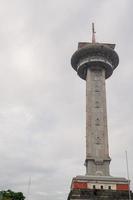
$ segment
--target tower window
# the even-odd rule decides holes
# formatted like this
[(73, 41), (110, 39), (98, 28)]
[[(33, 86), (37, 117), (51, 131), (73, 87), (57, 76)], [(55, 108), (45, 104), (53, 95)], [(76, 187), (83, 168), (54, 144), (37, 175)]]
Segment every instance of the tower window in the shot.
[(93, 185), (93, 189), (97, 188), (95, 187), (97, 186)]
[(99, 105), (99, 102), (97, 100), (95, 103), (95, 107), (97, 108), (101, 107)]
[(103, 185), (101, 185), (101, 189), (103, 189)]
[(96, 124), (95, 122), (96, 126), (98, 126), (100, 125), (100, 121), (98, 117), (96, 120)]
[(96, 139), (96, 144), (100, 144), (100, 138), (98, 136)]

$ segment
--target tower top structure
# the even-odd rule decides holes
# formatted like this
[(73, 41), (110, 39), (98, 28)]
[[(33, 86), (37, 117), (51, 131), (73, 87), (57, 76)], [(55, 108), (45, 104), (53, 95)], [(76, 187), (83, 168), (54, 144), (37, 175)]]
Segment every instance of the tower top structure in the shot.
[(100, 43), (96, 42), (95, 33), (96, 33), (95, 30), (94, 23), (92, 23), (92, 42), (79, 42), (78, 45), (78, 49), (73, 55), (71, 59), (71, 64), (74, 69), (82, 79), (86, 80), (87, 70), (91, 65), (95, 66), (97, 65), (102, 67), (105, 68), (105, 77), (106, 79), (110, 77), (112, 74), (115, 68), (118, 66), (119, 62), (119, 58), (117, 54), (114, 50), (115, 46), (115, 44), (104, 43)]

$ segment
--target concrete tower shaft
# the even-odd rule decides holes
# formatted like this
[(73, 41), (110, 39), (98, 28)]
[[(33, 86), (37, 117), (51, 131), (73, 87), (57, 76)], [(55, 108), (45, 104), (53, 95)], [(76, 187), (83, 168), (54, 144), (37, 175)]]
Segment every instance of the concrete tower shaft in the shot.
[(109, 167), (110, 161), (108, 143), (107, 118), (106, 105), (106, 96), (105, 79), (109, 78), (112, 75), (113, 71), (117, 66), (119, 62), (118, 54), (114, 50), (115, 44), (93, 43), (79, 43), (79, 47), (77, 51), (73, 55), (71, 61), (72, 67), (76, 70), (78, 74), (82, 79), (86, 80), (86, 162), (85, 160), (86, 166), (86, 174), (92, 176), (109, 176)]
[(109, 166), (110, 160), (108, 146), (107, 122), (106, 102), (105, 79), (105, 69), (97, 66), (93, 67), (93, 65), (90, 69), (89, 67), (87, 71), (86, 86), (86, 171), (87, 175), (99, 175), (97, 176), (104, 175), (109, 175)]

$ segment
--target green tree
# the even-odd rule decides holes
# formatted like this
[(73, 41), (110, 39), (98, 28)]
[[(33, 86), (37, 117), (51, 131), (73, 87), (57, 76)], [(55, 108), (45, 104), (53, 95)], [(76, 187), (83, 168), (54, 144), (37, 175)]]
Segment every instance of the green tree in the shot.
[(10, 190), (6, 190), (8, 191), (0, 191), (0, 200), (24, 200), (25, 198), (22, 192), (14, 192)]

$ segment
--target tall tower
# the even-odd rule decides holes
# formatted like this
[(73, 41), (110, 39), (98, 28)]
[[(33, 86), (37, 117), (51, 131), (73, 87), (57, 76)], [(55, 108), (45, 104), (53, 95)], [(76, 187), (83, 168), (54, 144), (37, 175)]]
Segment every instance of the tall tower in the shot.
[(76, 70), (78, 74), (82, 79), (86, 80), (86, 162), (85, 160), (86, 168), (86, 174), (95, 176), (100, 175), (109, 176), (109, 167), (110, 161), (108, 143), (107, 117), (106, 104), (106, 96), (105, 79), (109, 78), (112, 75), (113, 71), (117, 66), (119, 62), (119, 59), (117, 54), (114, 50), (115, 45), (113, 44), (96, 43), (95, 38), (95, 34), (94, 25), (93, 23), (92, 30), (92, 43), (80, 43), (77, 51), (73, 55), (71, 61), (72, 67)]
[[(125, 190), (129, 190), (128, 183), (128, 179), (115, 177), (110, 176), (109, 167), (111, 159), (109, 155), (108, 138), (107, 120), (106, 101), (106, 93), (105, 80), (109, 78), (113, 73), (119, 62), (119, 58), (117, 54), (114, 49), (116, 44), (101, 43), (97, 43), (95, 37), (94, 22), (92, 25), (92, 43), (80, 42), (78, 45), (78, 50), (72, 55), (71, 62), (72, 66), (79, 76), (81, 78), (86, 81), (86, 157), (85, 161), (86, 169), (86, 176), (78, 176), (73, 179), (71, 187), (72, 191), (78, 189), (78, 190), (87, 189), (112, 189), (116, 191), (119, 189), (125, 188)], [(72, 197), (68, 199), (73, 199)]]

